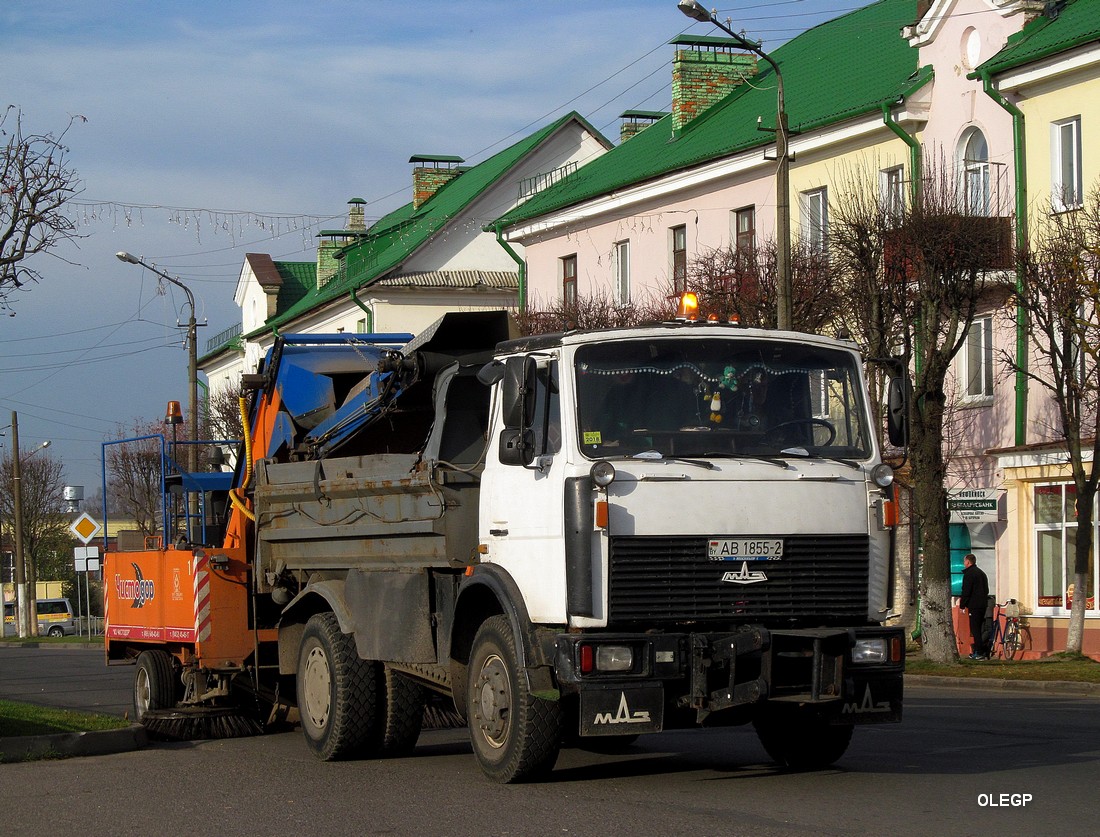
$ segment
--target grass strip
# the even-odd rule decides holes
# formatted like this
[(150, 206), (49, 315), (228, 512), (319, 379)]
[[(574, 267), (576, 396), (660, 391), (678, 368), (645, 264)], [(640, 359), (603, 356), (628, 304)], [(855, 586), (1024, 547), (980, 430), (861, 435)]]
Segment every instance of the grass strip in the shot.
[(0, 737), (9, 737), (35, 735), (45, 735), (69, 732), (96, 731), (126, 728), (130, 724), (127, 720), (114, 716), (38, 706), (14, 701), (0, 700)]

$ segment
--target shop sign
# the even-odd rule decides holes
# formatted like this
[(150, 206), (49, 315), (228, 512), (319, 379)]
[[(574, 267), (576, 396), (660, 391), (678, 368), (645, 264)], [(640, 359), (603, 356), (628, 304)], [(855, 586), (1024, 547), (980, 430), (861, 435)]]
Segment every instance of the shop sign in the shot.
[(995, 489), (983, 488), (979, 489), (959, 489), (949, 490), (947, 502), (951, 523), (978, 523), (995, 522), (999, 519), (998, 514), (998, 497), (999, 491)]

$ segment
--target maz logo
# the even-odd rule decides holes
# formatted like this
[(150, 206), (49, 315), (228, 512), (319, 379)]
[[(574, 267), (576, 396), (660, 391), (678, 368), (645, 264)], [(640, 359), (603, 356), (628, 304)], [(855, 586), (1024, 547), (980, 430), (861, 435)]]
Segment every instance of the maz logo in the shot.
[(631, 713), (624, 691), (622, 692), (620, 702), (616, 713), (596, 713), (593, 724), (600, 725), (607, 724), (612, 725), (642, 723), (649, 723), (651, 719), (649, 710), (639, 710)]
[(745, 585), (767, 581), (767, 577), (764, 572), (756, 570), (749, 570), (749, 566), (748, 562), (743, 562), (739, 572), (727, 572), (722, 575), (721, 582), (730, 583)]

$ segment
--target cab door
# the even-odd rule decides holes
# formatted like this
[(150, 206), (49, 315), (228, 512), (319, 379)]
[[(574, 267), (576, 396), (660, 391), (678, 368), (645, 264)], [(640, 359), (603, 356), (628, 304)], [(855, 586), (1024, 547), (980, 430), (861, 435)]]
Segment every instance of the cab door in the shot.
[(489, 548), (485, 560), (500, 566), (510, 574), (521, 590), (531, 619), (536, 622), (565, 622), (564, 516), (563, 499), (565, 464), (562, 449), (561, 415), (558, 393), (558, 362), (555, 357), (537, 357), (533, 385), (534, 392), (528, 440), (531, 447), (525, 464), (504, 464), (501, 447), (510, 445), (509, 429), (505, 426), (502, 402), (504, 398), (498, 398), (483, 483), (479, 524), (481, 541)]

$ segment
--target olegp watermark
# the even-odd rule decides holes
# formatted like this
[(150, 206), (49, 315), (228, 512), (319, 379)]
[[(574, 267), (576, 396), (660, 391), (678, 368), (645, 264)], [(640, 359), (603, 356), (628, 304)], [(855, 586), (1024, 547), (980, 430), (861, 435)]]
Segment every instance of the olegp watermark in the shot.
[(978, 796), (978, 803), (979, 807), (1025, 807), (1032, 801), (1033, 797), (1031, 793), (980, 793)]

